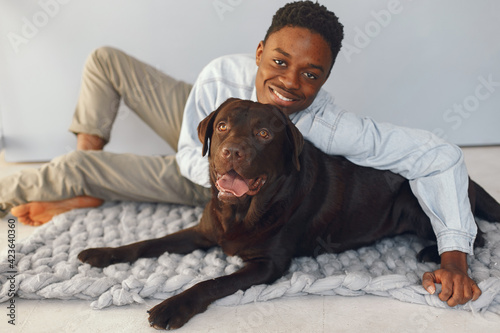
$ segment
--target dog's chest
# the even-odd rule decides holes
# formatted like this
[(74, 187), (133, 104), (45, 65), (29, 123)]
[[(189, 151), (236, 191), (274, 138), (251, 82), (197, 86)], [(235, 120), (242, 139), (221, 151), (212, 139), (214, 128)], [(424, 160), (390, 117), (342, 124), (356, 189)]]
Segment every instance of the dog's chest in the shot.
[(217, 242), (224, 252), (226, 254), (230, 256), (238, 256), (245, 260), (253, 258), (257, 256), (261, 256), (267, 243), (270, 241), (270, 235), (266, 232), (258, 227), (250, 227), (246, 225), (241, 221), (232, 221), (226, 224), (226, 229), (220, 229), (217, 238)]

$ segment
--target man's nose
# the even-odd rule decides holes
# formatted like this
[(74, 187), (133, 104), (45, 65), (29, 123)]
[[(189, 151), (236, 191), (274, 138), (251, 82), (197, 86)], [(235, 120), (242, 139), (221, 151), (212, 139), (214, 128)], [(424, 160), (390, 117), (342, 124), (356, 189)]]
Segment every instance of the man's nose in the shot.
[(291, 70), (289, 70), (281, 75), (280, 80), (285, 88), (292, 90), (297, 90), (300, 86), (299, 80), (299, 76), (300, 74), (295, 71)]

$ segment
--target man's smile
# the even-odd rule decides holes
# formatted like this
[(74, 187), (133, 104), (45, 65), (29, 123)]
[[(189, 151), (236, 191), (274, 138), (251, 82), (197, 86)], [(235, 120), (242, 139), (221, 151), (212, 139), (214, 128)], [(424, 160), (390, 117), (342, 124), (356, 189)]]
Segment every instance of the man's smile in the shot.
[(272, 100), (274, 101), (277, 106), (286, 107), (290, 105), (295, 102), (299, 101), (301, 99), (296, 96), (286, 92), (281, 89), (278, 91), (279, 88), (272, 87), (268, 87), (271, 95)]

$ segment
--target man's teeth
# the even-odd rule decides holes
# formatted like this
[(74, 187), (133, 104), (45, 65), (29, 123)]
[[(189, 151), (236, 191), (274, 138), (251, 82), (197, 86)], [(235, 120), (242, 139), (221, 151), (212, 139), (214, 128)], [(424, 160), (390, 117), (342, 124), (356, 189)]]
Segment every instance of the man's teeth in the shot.
[(293, 101), (293, 99), (290, 99), (285, 97), (279, 93), (275, 90), (273, 88), (273, 91), (277, 97), (284, 101), (288, 101), (289, 102)]

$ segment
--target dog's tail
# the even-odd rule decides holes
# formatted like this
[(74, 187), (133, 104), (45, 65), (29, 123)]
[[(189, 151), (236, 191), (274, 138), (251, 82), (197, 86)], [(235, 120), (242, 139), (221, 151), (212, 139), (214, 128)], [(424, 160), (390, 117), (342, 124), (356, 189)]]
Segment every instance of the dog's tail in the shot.
[(478, 217), (487, 221), (494, 222), (500, 222), (500, 204), (488, 193), (479, 185), (472, 181), (471, 182), (475, 187), (475, 192), (476, 196), (475, 203), (475, 210), (474, 215)]

